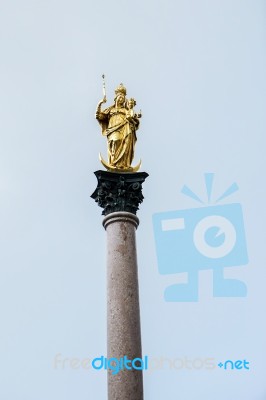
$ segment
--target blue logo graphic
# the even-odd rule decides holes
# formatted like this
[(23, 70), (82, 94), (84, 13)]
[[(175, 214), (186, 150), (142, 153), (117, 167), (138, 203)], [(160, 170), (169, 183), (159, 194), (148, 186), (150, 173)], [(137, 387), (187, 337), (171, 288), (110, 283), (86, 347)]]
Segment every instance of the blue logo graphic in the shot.
[[(198, 271), (203, 270), (213, 270), (213, 297), (245, 297), (247, 293), (246, 285), (241, 281), (234, 279), (224, 279), (223, 274), (223, 268), (244, 265), (248, 263), (248, 259), (242, 211), (241, 205), (236, 203), (221, 205), (210, 205), (197, 208), (165, 212), (153, 214), (153, 222), (159, 273), (164, 274), (188, 273), (188, 280), (186, 284), (181, 283), (168, 286), (165, 291), (165, 300), (171, 302), (198, 301)], [(205, 182), (209, 204), (211, 199), (214, 174), (205, 173)], [(233, 183), (215, 202), (216, 204), (238, 190), (237, 184)], [(182, 188), (182, 193), (204, 205), (203, 201), (190, 189), (186, 185)]]

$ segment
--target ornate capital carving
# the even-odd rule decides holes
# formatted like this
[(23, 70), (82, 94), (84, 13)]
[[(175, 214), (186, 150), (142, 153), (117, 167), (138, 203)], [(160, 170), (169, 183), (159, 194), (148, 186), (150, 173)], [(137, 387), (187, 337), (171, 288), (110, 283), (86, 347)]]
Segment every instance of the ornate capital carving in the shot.
[(142, 184), (149, 175), (145, 172), (132, 173), (110, 172), (100, 170), (95, 172), (98, 182), (97, 188), (96, 189), (91, 196), (103, 210), (102, 215), (107, 215), (114, 212), (125, 211), (135, 214), (139, 208), (139, 204), (143, 201), (144, 198), (142, 194)]

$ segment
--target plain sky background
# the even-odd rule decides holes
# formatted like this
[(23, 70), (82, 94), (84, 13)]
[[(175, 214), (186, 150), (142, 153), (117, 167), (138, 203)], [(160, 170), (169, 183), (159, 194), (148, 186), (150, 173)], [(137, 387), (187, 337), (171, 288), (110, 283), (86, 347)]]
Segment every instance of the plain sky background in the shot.
[[(265, 363), (265, 290), (266, 274), (265, 237), (265, 180), (266, 20), (266, 2), (257, 0), (117, 0), (111, 1), (71, 0), (0, 0), (0, 202), (1, 268), (0, 291), (1, 321), (0, 398), (4, 400), (35, 400), (106, 399), (106, 372), (53, 366), (55, 357), (59, 352), (62, 358), (93, 358), (106, 353), (106, 315), (105, 232), (101, 224), (101, 210), (90, 197), (96, 186), (94, 171), (101, 169), (97, 153), (106, 154), (106, 144), (94, 115), (96, 105), (102, 96), (101, 74), (106, 73), (108, 106), (112, 103), (115, 87), (122, 81), (131, 97), (135, 97), (143, 115), (138, 136), (135, 161), (142, 159), (142, 170), (150, 174), (144, 186), (145, 199), (138, 214), (141, 223), (137, 231), (143, 352), (150, 357), (180, 358), (249, 359), (251, 371), (195, 370), (172, 370), (167, 367), (144, 375), (145, 399), (220, 400), (266, 400)], [(158, 271), (151, 216), (157, 212), (197, 207), (196, 203), (181, 194), (180, 190), (185, 183), (205, 198), (204, 175), (207, 171), (215, 173), (214, 197), (219, 195), (234, 181), (241, 189), (224, 202), (241, 202), (243, 209), (249, 257), (249, 265), (228, 270), (228, 275), (242, 279), (248, 287), (247, 298), (212, 298), (212, 271), (200, 272), (200, 298), (198, 303), (166, 303), (163, 296), (165, 286), (178, 281), (178, 276), (161, 276)]]

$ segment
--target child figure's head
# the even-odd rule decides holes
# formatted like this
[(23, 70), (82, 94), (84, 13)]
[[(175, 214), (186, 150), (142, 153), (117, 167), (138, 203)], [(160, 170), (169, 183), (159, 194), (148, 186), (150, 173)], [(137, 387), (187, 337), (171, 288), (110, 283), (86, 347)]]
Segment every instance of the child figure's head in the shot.
[(133, 109), (133, 108), (136, 104), (136, 102), (134, 98), (130, 98), (129, 100), (128, 98), (127, 105), (128, 109)]

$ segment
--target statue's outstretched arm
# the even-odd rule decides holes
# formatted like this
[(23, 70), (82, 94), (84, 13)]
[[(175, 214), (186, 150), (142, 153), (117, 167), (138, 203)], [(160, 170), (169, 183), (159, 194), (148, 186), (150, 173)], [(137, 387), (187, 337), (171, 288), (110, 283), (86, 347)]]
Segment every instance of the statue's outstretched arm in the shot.
[(106, 97), (104, 97), (98, 104), (96, 110), (95, 116), (98, 121), (106, 119), (106, 115), (103, 113), (102, 113), (101, 109), (101, 105), (104, 103), (106, 103)]

